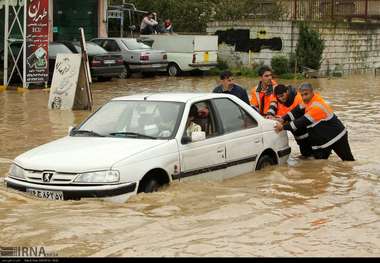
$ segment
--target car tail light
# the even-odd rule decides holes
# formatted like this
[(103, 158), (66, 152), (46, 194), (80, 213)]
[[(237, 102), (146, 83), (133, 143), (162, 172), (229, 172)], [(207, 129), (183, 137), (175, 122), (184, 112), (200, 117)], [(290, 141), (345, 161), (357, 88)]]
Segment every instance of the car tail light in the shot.
[(140, 55), (140, 61), (149, 61), (149, 55)]
[(196, 54), (193, 54), (192, 64), (193, 62), (193, 64), (196, 63)]
[(123, 58), (118, 58), (120, 59), (116, 59), (116, 64), (117, 64), (121, 65), (125, 63), (124, 62)]
[(91, 63), (93, 67), (94, 66), (98, 66), (102, 64), (102, 61), (100, 60), (96, 60), (98, 59), (94, 58)]

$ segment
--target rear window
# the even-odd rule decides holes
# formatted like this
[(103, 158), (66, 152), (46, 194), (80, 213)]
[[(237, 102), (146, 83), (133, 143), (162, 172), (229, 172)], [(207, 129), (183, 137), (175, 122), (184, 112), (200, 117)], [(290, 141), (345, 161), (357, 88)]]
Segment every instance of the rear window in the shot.
[(140, 50), (151, 49), (151, 47), (143, 43), (139, 42), (138, 43), (136, 39), (122, 39), (122, 43), (128, 48), (126, 49), (133, 50)]
[(69, 48), (62, 44), (50, 44), (49, 47), (49, 56), (52, 57), (56, 57), (58, 53), (70, 54), (72, 53), (70, 49)]
[[(96, 55), (107, 54), (107, 51), (98, 45), (93, 43), (87, 43), (87, 46), (88, 54), (92, 55)], [(75, 46), (76, 50), (80, 53), (81, 52), (81, 48), (79, 44), (75, 44)]]

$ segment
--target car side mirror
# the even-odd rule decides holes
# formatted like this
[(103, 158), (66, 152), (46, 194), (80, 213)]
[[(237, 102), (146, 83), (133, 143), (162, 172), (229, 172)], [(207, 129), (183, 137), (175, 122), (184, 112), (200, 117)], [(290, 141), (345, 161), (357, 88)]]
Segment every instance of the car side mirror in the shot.
[(69, 137), (76, 128), (73, 126), (69, 126), (68, 131), (68, 132)]
[(183, 136), (181, 142), (184, 146), (185, 145), (188, 144), (192, 142), (192, 138), (189, 136)]

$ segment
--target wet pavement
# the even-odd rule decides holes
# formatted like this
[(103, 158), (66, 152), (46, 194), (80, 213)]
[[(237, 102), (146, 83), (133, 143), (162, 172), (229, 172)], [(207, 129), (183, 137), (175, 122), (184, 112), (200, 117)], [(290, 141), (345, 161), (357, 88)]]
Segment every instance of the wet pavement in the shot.
[[(290, 141), (293, 151), (287, 165), (272, 168), (220, 182), (215, 181), (176, 183), (157, 193), (139, 195), (130, 199), (128, 203), (121, 204), (92, 200), (56, 202), (35, 199), (5, 188), (2, 182), (12, 160), (18, 155), (34, 147), (65, 136), (70, 125), (78, 124), (90, 114), (86, 111), (48, 111), (47, 106), (49, 93), (42, 90), (32, 90), (22, 93), (11, 91), (0, 92), (0, 246), (17, 247), (43, 246), (47, 252), (54, 252), (61, 256), (266, 256), (380, 256), (380, 134), (380, 79), (369, 76), (353, 76), (339, 79), (323, 79), (311, 81), (332, 105), (336, 113), (348, 128), (351, 147), (357, 162), (342, 163), (335, 154), (327, 161), (305, 160), (298, 159), (299, 152), (294, 141)], [(209, 92), (217, 83), (217, 77), (192, 77), (170, 78), (160, 76), (146, 79), (136, 78), (93, 84), (95, 109), (114, 97), (144, 92)], [(235, 78), (236, 82), (249, 89), (256, 83), (255, 79)], [(301, 81), (282, 81), (298, 85)]]

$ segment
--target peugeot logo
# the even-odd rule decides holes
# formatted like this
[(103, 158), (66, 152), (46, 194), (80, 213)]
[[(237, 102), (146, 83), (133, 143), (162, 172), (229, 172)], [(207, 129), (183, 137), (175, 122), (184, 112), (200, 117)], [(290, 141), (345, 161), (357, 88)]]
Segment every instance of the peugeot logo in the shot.
[(45, 172), (42, 174), (42, 178), (43, 182), (50, 182), (54, 174), (53, 172)]

